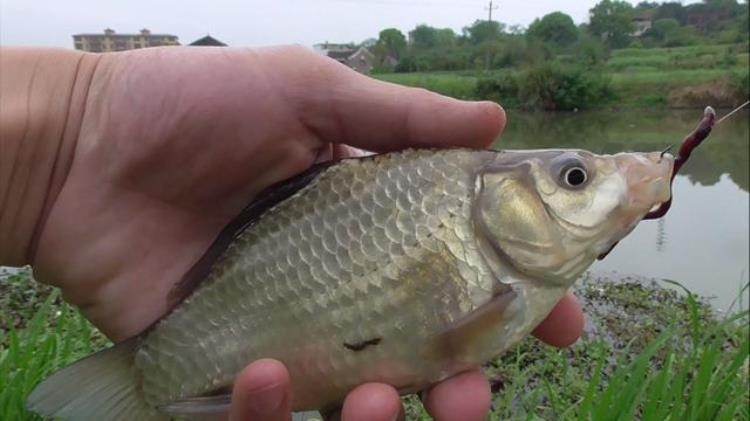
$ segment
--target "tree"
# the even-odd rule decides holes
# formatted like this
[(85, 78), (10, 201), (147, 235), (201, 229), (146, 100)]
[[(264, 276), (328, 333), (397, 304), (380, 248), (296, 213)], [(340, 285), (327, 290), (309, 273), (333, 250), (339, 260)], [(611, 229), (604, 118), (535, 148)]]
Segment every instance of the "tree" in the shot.
[(513, 24), (515, 25), (511, 25), (508, 29), (508, 32), (513, 35), (519, 35), (523, 34), (526, 30), (523, 25), (517, 24)]
[(493, 21), (477, 20), (474, 24), (469, 27), (464, 28), (464, 31), (472, 44), (477, 45), (485, 42), (498, 40), (501, 36), (505, 26), (498, 22)]
[(747, 42), (748, 35), (750, 32), (750, 11), (746, 7), (737, 19), (737, 24), (738, 32), (744, 36), (745, 42)]
[(655, 20), (671, 18), (677, 20), (683, 26), (686, 22), (686, 11), (684, 7), (681, 3), (671, 2), (667, 3), (664, 3), (658, 8), (653, 17)]
[(442, 48), (449, 48), (455, 46), (457, 41), (457, 36), (455, 32), (450, 28), (446, 28), (442, 29), (436, 29), (436, 46)]
[(457, 42), (457, 35), (451, 28), (437, 28), (422, 24), (418, 26), (413, 30), (409, 32), (409, 42), (412, 47), (417, 50), (426, 50), (438, 47), (441, 48), (449, 48), (455, 46)]
[(529, 27), (527, 34), (529, 37), (538, 39), (544, 42), (552, 44), (557, 47), (563, 48), (575, 43), (578, 38), (578, 29), (570, 16), (561, 12), (554, 12), (544, 16), (540, 19), (535, 19)]
[(737, 0), (704, 0), (705, 7), (708, 11), (719, 12), (723, 12), (729, 14), (727, 15), (735, 16), (739, 13), (742, 7), (738, 7), (738, 3)]
[(409, 32), (409, 42), (412, 47), (417, 50), (423, 50), (432, 48), (436, 46), (438, 41), (438, 32), (436, 28), (422, 24), (419, 25), (413, 30)]
[(589, 35), (584, 33), (580, 38), (576, 47), (575, 48), (575, 56), (579, 63), (581, 63), (586, 66), (597, 66), (603, 64), (607, 59), (607, 55), (606, 48), (603, 44), (600, 38)]
[(664, 42), (664, 47), (677, 47), (681, 46), (694, 45), (700, 42), (701, 35), (695, 27), (689, 26), (683, 26), (668, 34)]
[(407, 45), (406, 38), (402, 32), (395, 28), (389, 28), (380, 31), (377, 46), (380, 49), (385, 53), (384, 55), (399, 59), (405, 50)]
[(636, 9), (644, 10), (655, 9), (659, 7), (659, 3), (656, 2), (642, 1), (636, 5)]
[(634, 30), (631, 20), (632, 5), (624, 1), (614, 0), (603, 0), (590, 10), (590, 20), (589, 29), (592, 34), (602, 37), (611, 48), (621, 48), (627, 46), (630, 42), (630, 35)]
[(679, 32), (680, 28), (680, 24), (676, 19), (670, 18), (665, 18), (654, 21), (652, 27), (647, 31), (646, 35), (655, 39), (659, 41), (665, 41), (671, 37), (675, 37)]

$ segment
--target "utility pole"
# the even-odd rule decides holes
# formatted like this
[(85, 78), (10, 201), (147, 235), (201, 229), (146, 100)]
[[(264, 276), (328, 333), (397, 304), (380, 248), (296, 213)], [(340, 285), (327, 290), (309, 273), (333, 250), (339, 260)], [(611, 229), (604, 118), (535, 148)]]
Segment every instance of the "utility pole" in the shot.
[(499, 5), (493, 5), (493, 0), (490, 0), (489, 5), (488, 7), (485, 7), (485, 10), (488, 10), (489, 15), (488, 17), (488, 21), (492, 22), (492, 14), (493, 10), (497, 10), (499, 7)]
[[(488, 23), (492, 23), (492, 13), (493, 11), (498, 9), (499, 7), (498, 5), (494, 5), (492, 0), (489, 1), (489, 6), (485, 7), (485, 10), (489, 11), (488, 12)], [(488, 49), (485, 53), (485, 61), (484, 65), (486, 71), (490, 68), (490, 53)]]

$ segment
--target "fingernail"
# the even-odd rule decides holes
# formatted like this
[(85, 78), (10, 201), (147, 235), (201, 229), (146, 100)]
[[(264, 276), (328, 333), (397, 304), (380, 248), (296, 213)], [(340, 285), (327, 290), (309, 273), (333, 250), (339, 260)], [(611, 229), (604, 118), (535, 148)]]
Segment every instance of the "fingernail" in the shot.
[(489, 113), (495, 114), (498, 113), (502, 114), (503, 116), (505, 115), (505, 111), (503, 107), (499, 104), (495, 102), (491, 101), (481, 101), (480, 103), (483, 108)]

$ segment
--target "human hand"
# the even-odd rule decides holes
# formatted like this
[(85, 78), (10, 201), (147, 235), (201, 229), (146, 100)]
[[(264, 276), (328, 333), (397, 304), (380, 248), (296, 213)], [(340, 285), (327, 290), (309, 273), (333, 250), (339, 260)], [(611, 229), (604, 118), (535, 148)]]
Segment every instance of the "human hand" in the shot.
[[(263, 188), (301, 172), (315, 162), (348, 153), (345, 145), (378, 152), (414, 147), (487, 147), (506, 125), (503, 110), (493, 103), (466, 103), (419, 90), (374, 81), (302, 48), (240, 49), (163, 48), (86, 57), (91, 76), (70, 97), (82, 99), (80, 119), (71, 123), (78, 132), (70, 143), (42, 145), (57, 150), (54, 165), (64, 175), (42, 199), (43, 216), (28, 237), (35, 236), (34, 248), (28, 253), (36, 278), (61, 287), (66, 299), (79, 307), (94, 324), (116, 341), (138, 334), (167, 311), (167, 294), (231, 219)], [(428, 410), (440, 419), (456, 414), (485, 414), (490, 401), (487, 381), (474, 372), (455, 377), (432, 388), (427, 399)], [(343, 418), (354, 419), (364, 410), (383, 410), (399, 406), (392, 389), (382, 385), (364, 385), (352, 392), (344, 404)], [(581, 313), (570, 297), (566, 298), (546, 324), (539, 331), (549, 342), (564, 345), (580, 335)], [(238, 400), (232, 412), (242, 411), (244, 400)], [(243, 393), (243, 374), (234, 393)]]

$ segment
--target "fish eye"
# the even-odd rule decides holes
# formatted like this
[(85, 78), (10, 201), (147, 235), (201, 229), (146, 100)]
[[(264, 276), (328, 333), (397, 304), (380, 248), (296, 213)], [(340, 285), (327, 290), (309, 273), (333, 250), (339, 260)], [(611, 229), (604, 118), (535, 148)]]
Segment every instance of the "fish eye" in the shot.
[(578, 165), (574, 165), (565, 169), (563, 173), (562, 180), (565, 185), (569, 187), (575, 188), (585, 184), (588, 179), (588, 175), (584, 167)]

